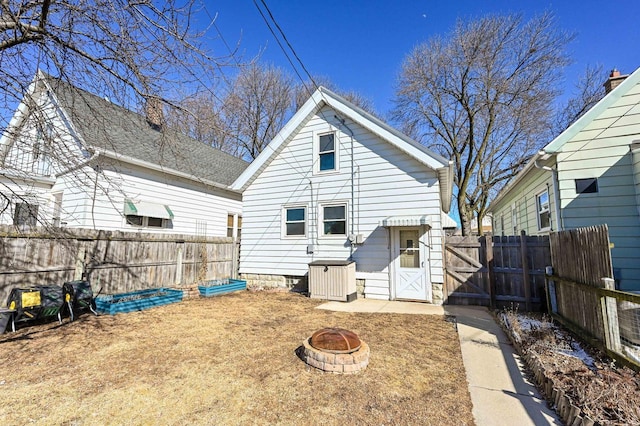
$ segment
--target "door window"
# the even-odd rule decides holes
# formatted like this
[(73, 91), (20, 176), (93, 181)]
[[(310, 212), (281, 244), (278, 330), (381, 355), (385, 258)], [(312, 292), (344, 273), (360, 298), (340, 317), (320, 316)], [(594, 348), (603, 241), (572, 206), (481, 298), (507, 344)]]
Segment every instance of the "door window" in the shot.
[(399, 234), (400, 242), (400, 267), (405, 268), (420, 268), (419, 234), (418, 230), (400, 230)]

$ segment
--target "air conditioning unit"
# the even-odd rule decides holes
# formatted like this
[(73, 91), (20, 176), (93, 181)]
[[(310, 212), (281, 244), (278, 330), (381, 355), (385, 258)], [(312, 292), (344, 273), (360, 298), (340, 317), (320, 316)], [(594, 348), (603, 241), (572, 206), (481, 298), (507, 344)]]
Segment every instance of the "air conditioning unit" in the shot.
[(327, 300), (351, 302), (357, 298), (355, 273), (356, 265), (354, 261), (329, 260), (318, 260), (309, 264), (309, 287), (310, 297)]

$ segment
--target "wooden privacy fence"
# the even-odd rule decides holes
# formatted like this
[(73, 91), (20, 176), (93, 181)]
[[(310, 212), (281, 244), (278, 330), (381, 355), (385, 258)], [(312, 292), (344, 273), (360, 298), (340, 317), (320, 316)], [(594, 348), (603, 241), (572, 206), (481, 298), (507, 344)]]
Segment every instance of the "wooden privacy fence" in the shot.
[(236, 276), (238, 260), (238, 245), (230, 238), (201, 237), (182, 235), (114, 232), (85, 230), (62, 230), (55, 234), (39, 229), (27, 233), (19, 232), (12, 226), (0, 226), (0, 304), (4, 303), (10, 291), (14, 287), (49, 284), (61, 285), (65, 281), (84, 278), (89, 279), (95, 292), (101, 289), (103, 294), (112, 294), (161, 287), (183, 288), (192, 293), (197, 291), (195, 285), (198, 281)]
[(527, 310), (538, 309), (547, 303), (544, 294), (544, 269), (550, 264), (549, 241), (547, 236), (528, 236), (523, 233), (519, 236), (486, 236), (480, 237), (472, 236), (462, 237), (458, 236), (448, 237), (445, 244), (445, 267), (446, 271), (444, 291), (445, 302), (451, 304), (466, 304), (499, 307), (520, 305)]
[(550, 239), (553, 274), (547, 277), (549, 301), (549, 310), (553, 318), (596, 346), (600, 347), (612, 356), (640, 367), (640, 295), (615, 290), (615, 284), (611, 259), (607, 225), (596, 226), (552, 233)]

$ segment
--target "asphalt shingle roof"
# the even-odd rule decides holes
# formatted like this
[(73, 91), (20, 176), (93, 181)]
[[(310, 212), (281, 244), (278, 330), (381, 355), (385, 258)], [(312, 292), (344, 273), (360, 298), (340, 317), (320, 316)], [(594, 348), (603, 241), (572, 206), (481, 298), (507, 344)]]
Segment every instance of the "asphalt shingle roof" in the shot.
[(109, 150), (121, 155), (152, 163), (224, 185), (231, 185), (249, 164), (245, 161), (171, 129), (159, 130), (150, 125), (143, 116), (53, 77), (47, 76), (47, 81), (58, 101), (87, 145), (85, 148)]

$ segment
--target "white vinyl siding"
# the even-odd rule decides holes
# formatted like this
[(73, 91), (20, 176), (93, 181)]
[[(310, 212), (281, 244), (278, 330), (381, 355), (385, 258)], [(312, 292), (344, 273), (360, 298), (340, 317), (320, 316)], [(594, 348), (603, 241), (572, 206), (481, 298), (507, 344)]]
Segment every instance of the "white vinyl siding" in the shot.
[[(94, 170), (88, 167), (82, 169), (82, 173), (87, 177), (82, 186), (72, 177), (66, 177), (57, 182), (52, 191), (64, 191), (61, 212), (61, 221), (65, 226), (75, 228), (91, 228), (108, 230), (135, 231), (140, 228), (126, 223), (123, 206), (125, 199), (159, 203), (169, 206), (174, 215), (169, 228), (165, 227), (145, 227), (144, 232), (173, 233), (193, 235), (204, 232), (209, 236), (226, 237), (228, 213), (242, 214), (242, 205), (238, 194), (230, 193), (178, 178), (168, 179), (166, 175), (138, 167), (114, 164), (100, 174), (97, 181)], [(95, 203), (92, 201), (94, 186), (96, 195)], [(200, 229), (196, 231), (196, 221), (200, 221)]]
[[(347, 259), (350, 254), (348, 235), (352, 232), (351, 215), (355, 218), (353, 233), (364, 235), (364, 244), (354, 247), (353, 258), (356, 262), (358, 279), (366, 279), (366, 296), (389, 299), (389, 230), (378, 224), (385, 217), (397, 215), (428, 215), (433, 218), (431, 230), (427, 233), (432, 248), (430, 252), (431, 280), (438, 283), (443, 282), (442, 252), (442, 233), (440, 223), (439, 183), (434, 172), (354, 122), (347, 119), (346, 124), (353, 132), (354, 166), (353, 204), (351, 200), (351, 134), (335, 130), (339, 125), (332, 110), (326, 107), (310, 119), (243, 193), (244, 214), (243, 244), (240, 273), (305, 276), (310, 262), (321, 259)], [(338, 157), (337, 172), (314, 175), (314, 140), (315, 136), (334, 130), (336, 147), (341, 153)], [(280, 213), (282, 205), (307, 204), (307, 238), (292, 240), (280, 238), (281, 232)], [(321, 206), (347, 203), (346, 234), (339, 237), (322, 237), (320, 231), (322, 211)], [(307, 253), (308, 245), (313, 247), (312, 253)]]

